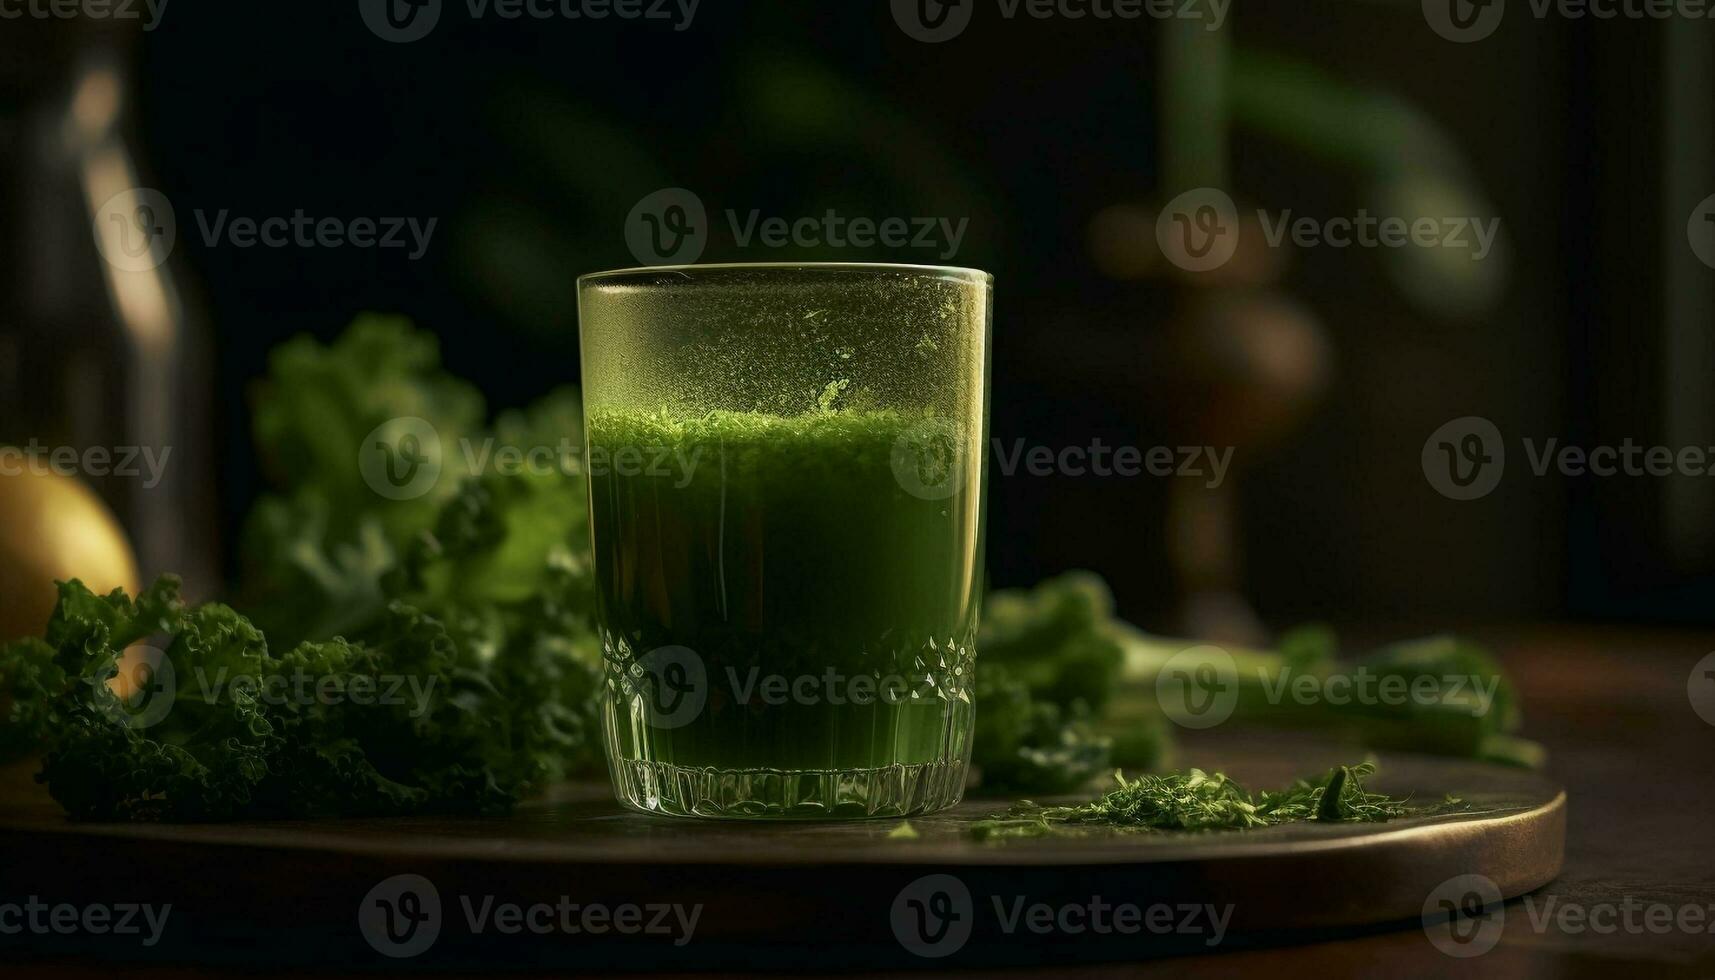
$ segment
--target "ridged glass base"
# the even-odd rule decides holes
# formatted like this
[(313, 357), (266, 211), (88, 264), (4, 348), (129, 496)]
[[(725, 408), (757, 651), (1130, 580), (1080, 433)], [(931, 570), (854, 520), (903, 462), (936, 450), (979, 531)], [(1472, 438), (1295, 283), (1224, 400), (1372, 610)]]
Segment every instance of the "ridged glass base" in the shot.
[(642, 811), (675, 816), (738, 819), (834, 819), (911, 816), (936, 811), (960, 802), (967, 768), (963, 760), (836, 771), (799, 771), (694, 769), (660, 762), (613, 760), (612, 773), (615, 791), (620, 801)]

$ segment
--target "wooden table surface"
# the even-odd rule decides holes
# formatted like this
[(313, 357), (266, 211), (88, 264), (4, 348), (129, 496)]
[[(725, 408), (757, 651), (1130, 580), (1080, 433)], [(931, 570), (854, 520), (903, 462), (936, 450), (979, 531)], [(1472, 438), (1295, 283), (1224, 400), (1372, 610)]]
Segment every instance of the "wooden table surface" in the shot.
[[(1564, 870), (1556, 880), (1507, 906), (1494, 949), (1470, 959), (1453, 959), (1432, 944), (1419, 920), (1339, 929), (1299, 929), (1257, 947), (1134, 962), (1052, 969), (1053, 976), (1229, 976), (1251, 970), (1278, 975), (1443, 975), (1456, 971), (1498, 976), (1607, 976), (1644, 970), (1659, 976), (1715, 977), (1715, 728), (1695, 714), (1686, 689), (1693, 664), (1715, 647), (1715, 636), (1596, 628), (1538, 628), (1481, 634), (1501, 652), (1521, 691), (1528, 735), (1547, 743), (1552, 754), (1549, 774), (1565, 786), (1570, 800)], [(1191, 762), (1232, 758), (1257, 745), (1257, 733), (1224, 731), (1187, 735), (1182, 746)], [(48, 977), (111, 976), (113, 963), (70, 959), (57, 953), (26, 959), (31, 971)], [(127, 965), (127, 977), (214, 976), (218, 970), (178, 962)], [(1307, 758), (1325, 758), (1328, 746), (1265, 735), (1273, 755), (1300, 743)], [(269, 950), (258, 949), (251, 971), (268, 969)], [(1665, 931), (1648, 916), (1671, 913), (1678, 917)]]

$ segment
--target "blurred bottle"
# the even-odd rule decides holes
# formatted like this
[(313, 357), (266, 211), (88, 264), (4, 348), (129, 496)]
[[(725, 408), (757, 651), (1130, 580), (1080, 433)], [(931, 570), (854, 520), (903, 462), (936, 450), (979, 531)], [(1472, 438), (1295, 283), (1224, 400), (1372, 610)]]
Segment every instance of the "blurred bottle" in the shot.
[[(0, 443), (34, 451), (26, 465), (72, 474), (95, 490), (117, 516), (136, 551), (138, 569), (145, 580), (165, 571), (181, 572), (192, 595), (206, 595), (215, 585), (214, 488), (205, 338), (192, 328), (170, 260), (176, 230), (171, 205), (141, 177), (132, 118), (135, 104), (130, 62), (140, 31), (111, 22), (24, 17), (7, 21), (0, 49), (0, 277)], [(51, 536), (47, 528), (0, 527), (0, 559), (21, 535)], [(14, 453), (5, 468), (20, 466)], [(45, 547), (26, 538), (23, 547)]]

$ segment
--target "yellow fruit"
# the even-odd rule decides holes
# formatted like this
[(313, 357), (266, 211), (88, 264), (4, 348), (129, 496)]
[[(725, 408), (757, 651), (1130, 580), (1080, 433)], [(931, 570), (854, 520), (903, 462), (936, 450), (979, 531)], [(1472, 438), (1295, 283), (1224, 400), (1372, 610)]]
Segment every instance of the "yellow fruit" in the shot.
[(139, 587), (136, 560), (122, 528), (112, 513), (92, 491), (74, 478), (49, 472), (33, 472), (29, 465), (8, 466), (16, 475), (0, 474), (0, 642), (42, 633), (58, 598), (55, 581), (77, 578), (99, 595), (121, 586), (134, 596)]

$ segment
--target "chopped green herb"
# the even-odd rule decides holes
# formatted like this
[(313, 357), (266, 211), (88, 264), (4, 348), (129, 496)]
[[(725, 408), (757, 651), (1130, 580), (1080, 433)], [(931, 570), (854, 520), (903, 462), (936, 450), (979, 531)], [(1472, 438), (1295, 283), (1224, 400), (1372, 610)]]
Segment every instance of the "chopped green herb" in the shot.
[(979, 840), (1081, 833), (1098, 827), (1129, 831), (1199, 831), (1242, 830), (1296, 822), (1374, 822), (1453, 811), (1464, 805), (1454, 797), (1434, 806), (1415, 806), (1405, 799), (1365, 791), (1362, 780), (1376, 771), (1372, 762), (1350, 766), (1340, 766), (1316, 780), (1301, 779), (1282, 791), (1252, 793), (1225, 775), (1196, 769), (1132, 779), (1116, 772), (1117, 786), (1091, 802), (1070, 806), (1043, 806), (1027, 801), (1014, 804), (1007, 812), (973, 824), (969, 832)]

